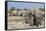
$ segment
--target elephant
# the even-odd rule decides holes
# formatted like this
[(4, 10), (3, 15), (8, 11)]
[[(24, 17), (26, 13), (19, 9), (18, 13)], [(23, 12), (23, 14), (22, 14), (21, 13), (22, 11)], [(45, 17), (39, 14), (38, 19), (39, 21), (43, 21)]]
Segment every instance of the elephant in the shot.
[(25, 23), (31, 25), (29, 26), (33, 26), (33, 17), (31, 12), (29, 13), (27, 13), (25, 17)]

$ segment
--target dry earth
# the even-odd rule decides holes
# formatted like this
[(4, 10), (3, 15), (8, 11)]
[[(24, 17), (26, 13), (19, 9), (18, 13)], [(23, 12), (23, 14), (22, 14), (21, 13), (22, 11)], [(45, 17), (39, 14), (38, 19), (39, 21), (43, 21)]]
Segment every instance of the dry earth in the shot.
[(26, 24), (25, 21), (25, 17), (15, 16), (8, 16), (8, 29), (18, 29), (29, 28), (39, 28), (44, 26), (44, 23), (43, 21), (43, 25), (39, 26), (40, 27), (33, 26), (29, 26), (29, 24)]

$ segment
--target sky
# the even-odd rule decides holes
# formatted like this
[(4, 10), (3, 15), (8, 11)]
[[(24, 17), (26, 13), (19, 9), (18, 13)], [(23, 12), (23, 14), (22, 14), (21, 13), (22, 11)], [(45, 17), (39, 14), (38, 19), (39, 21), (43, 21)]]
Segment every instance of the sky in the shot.
[(29, 3), (17, 2), (8, 2), (8, 9), (12, 7), (19, 8), (44, 8), (44, 4), (40, 3), (42, 4), (38, 3)]

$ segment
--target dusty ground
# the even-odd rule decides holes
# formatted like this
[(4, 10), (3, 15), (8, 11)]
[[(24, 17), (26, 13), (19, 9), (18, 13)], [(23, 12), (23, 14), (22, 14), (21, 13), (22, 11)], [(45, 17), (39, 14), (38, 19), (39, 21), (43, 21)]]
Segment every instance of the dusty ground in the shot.
[(28, 28), (37, 28), (45, 26), (44, 25), (44, 23), (43, 21), (43, 25), (39, 26), (40, 27), (33, 26), (29, 26), (29, 24), (26, 24), (25, 21), (25, 17), (13, 16), (8, 16), (8, 29), (17, 29)]

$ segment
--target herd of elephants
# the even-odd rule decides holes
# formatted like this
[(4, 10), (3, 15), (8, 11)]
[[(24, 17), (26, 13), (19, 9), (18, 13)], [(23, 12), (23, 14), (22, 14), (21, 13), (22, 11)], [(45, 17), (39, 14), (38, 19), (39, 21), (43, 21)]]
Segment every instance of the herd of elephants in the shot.
[[(28, 12), (24, 14), (22, 13), (19, 14), (20, 17), (22, 17), (22, 16), (25, 17), (25, 22), (26, 24), (30, 24), (30, 26), (33, 26), (34, 25), (38, 27), (40, 25), (42, 25), (43, 21), (45, 24), (44, 20), (45, 22), (45, 12), (40, 11), (42, 12), (39, 11), (41, 10), (36, 10), (35, 12), (35, 9), (32, 13), (32, 11), (28, 11)], [(15, 16), (18, 16), (18, 14), (14, 15), (16, 14), (12, 14)], [(25, 16), (23, 16), (23, 15), (24, 15)]]

